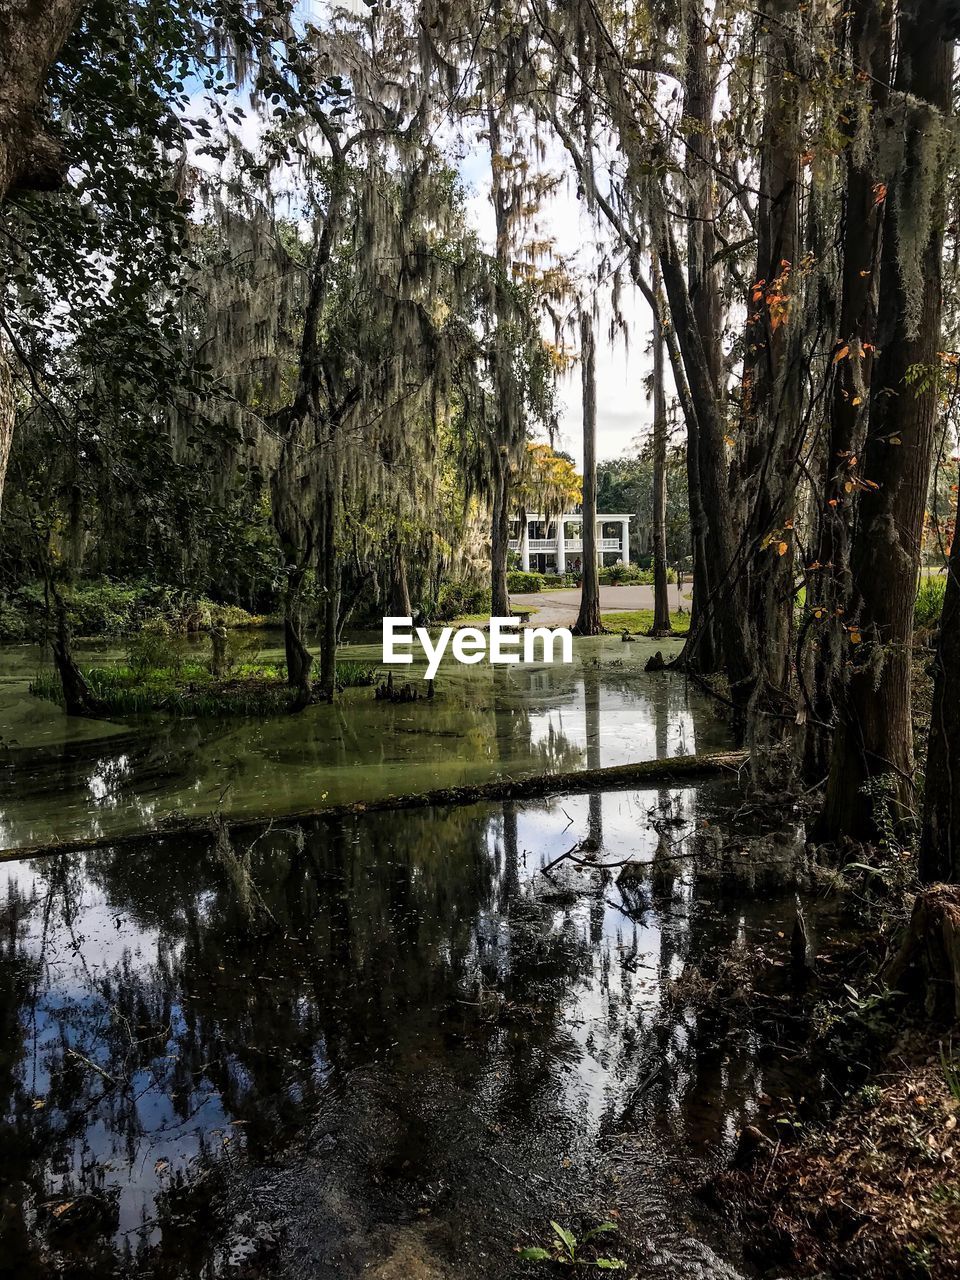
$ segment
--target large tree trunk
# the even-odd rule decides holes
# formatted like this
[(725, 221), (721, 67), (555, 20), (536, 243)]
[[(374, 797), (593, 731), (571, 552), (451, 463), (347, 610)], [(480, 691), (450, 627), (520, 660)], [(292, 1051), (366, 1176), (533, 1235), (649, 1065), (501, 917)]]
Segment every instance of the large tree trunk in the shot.
[(960, 514), (958, 510), (958, 523), (955, 527), (935, 667), (935, 678), (925, 782), (924, 826), (919, 869), (922, 880), (960, 882), (960, 526)]
[[(953, 43), (946, 37), (948, 0), (905, 0), (899, 15), (900, 40), (895, 85), (905, 102), (891, 127), (903, 130), (903, 159), (890, 184), (885, 207), (878, 329), (878, 352), (873, 371), (870, 413), (862, 476), (851, 479), (868, 487), (860, 494), (852, 558), (853, 604), (846, 631), (852, 666), (832, 758), (823, 823), (825, 834), (866, 838), (874, 833), (874, 798), (865, 789), (873, 778), (889, 776), (897, 817), (906, 820), (914, 815), (914, 766), (911, 719), (913, 614), (938, 395), (935, 374), (912, 386), (907, 374), (916, 366), (935, 371), (938, 365), (942, 300), (941, 281), (945, 192), (941, 182), (924, 183), (922, 173), (928, 165), (938, 171), (947, 142), (952, 85)], [(918, 280), (905, 272), (899, 259), (900, 245), (919, 229), (927, 236)]]
[(710, 596), (702, 605), (716, 616), (722, 641), (724, 663), (741, 726), (755, 683), (754, 665), (743, 607), (737, 569), (739, 557), (728, 486), (724, 424), (711, 378), (710, 368), (696, 322), (683, 268), (661, 192), (654, 182), (650, 189), (651, 232), (661, 268), (665, 290), (700, 431), (699, 466), (699, 491), (709, 535), (704, 543), (710, 580)]
[(855, 0), (851, 17), (851, 63), (868, 81), (863, 101), (848, 104), (845, 112), (847, 137), (841, 296), (834, 364), (829, 447), (823, 493), (818, 496), (816, 554), (807, 587), (806, 624), (815, 640), (810, 716), (806, 725), (805, 768), (810, 779), (822, 780), (828, 772), (832, 733), (839, 711), (848, 646), (844, 622), (851, 598), (850, 547), (857, 494), (846, 489), (865, 433), (876, 337), (877, 282), (882, 230), (882, 205), (875, 196), (880, 177), (873, 157), (854, 144), (861, 114), (881, 112), (888, 93), (890, 54), (889, 0)]
[(757, 671), (750, 711), (751, 735), (760, 747), (779, 741), (795, 722), (792, 681), (794, 594), (794, 529), (801, 454), (805, 427), (802, 409), (799, 297), (799, 76), (782, 72), (793, 68), (797, 0), (767, 19), (762, 41), (767, 72), (757, 215), (758, 244), (755, 280), (747, 304), (741, 421), (736, 473), (737, 523), (742, 535), (747, 617)]
[[(13, 190), (51, 190), (62, 184), (66, 161), (60, 143), (46, 131), (37, 116), (47, 77), (82, 8), (82, 0), (6, 0), (0, 11), (0, 205)], [(15, 409), (12, 380), (12, 356), (4, 341), (0, 340), (0, 507), (2, 500), (15, 423)]]
[(583, 564), (580, 607), (573, 631), (578, 636), (591, 636), (601, 634), (603, 629), (600, 616), (597, 553), (596, 387), (595, 358), (595, 342), (591, 316), (584, 310), (581, 314), (581, 355), (584, 467), (582, 509)]
[[(692, 308), (716, 402), (722, 404), (724, 393), (721, 337), (722, 311), (716, 255), (713, 116), (716, 91), (716, 68), (711, 66), (703, 6), (694, 0), (686, 0), (683, 17), (686, 36), (686, 55), (684, 93), (684, 117), (693, 125), (686, 136), (685, 163), (688, 188), (687, 213), (687, 279)], [(708, 539), (710, 534), (700, 488), (703, 442), (693, 405), (683, 410), (687, 428), (687, 471), (693, 562), (693, 595), (689, 635), (680, 664), (701, 674), (712, 674), (721, 668), (721, 650), (716, 611), (712, 604)]]
[[(653, 545), (654, 567), (654, 619), (650, 635), (658, 638), (672, 635), (669, 605), (667, 570), (666, 518), (667, 512), (667, 454), (668, 434), (667, 411), (664, 377), (664, 344), (659, 308), (655, 308), (653, 316)], [(654, 277), (655, 292), (659, 297), (660, 287), (659, 270), (655, 264)]]

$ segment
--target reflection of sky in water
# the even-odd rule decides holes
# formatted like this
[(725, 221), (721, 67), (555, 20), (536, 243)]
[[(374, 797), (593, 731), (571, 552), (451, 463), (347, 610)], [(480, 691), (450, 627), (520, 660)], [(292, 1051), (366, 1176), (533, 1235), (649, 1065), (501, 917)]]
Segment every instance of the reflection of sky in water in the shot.
[[(782, 927), (792, 902), (714, 911), (687, 839), (700, 822), (700, 802), (693, 788), (554, 798), (539, 804), (383, 815), (308, 830), (304, 848), (280, 831), (262, 835), (247, 871), (195, 847), (147, 845), (124, 858), (110, 853), (9, 864), (6, 911), (19, 922), (22, 971), (37, 963), (20, 1009), (23, 1046), (17, 1062), (18, 1103), (6, 1119), (50, 1129), (41, 1177), (51, 1201), (111, 1190), (118, 1195), (121, 1240), (154, 1239), (167, 1188), (225, 1153), (272, 1158), (336, 1098), (362, 1112), (388, 1094), (399, 1115), (420, 1094), (440, 1089), (448, 1100), (450, 1132), (471, 1131), (465, 1114), (476, 1107), (530, 1158), (584, 1160), (647, 1087), (657, 1106), (627, 1126), (661, 1199), (670, 1194), (662, 1151), (728, 1145), (751, 1110), (762, 1079), (752, 1054), (706, 1045), (692, 1008), (670, 997), (669, 985), (702, 948)], [(241, 901), (259, 897), (282, 932), (247, 939)], [(597, 867), (629, 859), (660, 866), (623, 891)], [(547, 877), (542, 868), (589, 837), (596, 864), (580, 871), (566, 861)], [(450, 1028), (472, 1018), (461, 1044)]]
[[(183, 1009), (175, 1002), (168, 1010), (170, 1038), (146, 1068), (133, 1070), (116, 1099), (104, 1085), (113, 1086), (108, 1040), (115, 1034), (136, 1040), (137, 1028), (104, 993), (121, 977), (127, 985), (151, 981), (161, 943), (159, 931), (137, 926), (115, 914), (96, 886), (72, 877), (65, 901), (43, 880), (41, 863), (19, 863), (7, 867), (7, 895), (15, 893), (34, 904), (22, 945), (27, 956), (40, 961), (42, 974), (36, 998), (23, 1027), (27, 1045), (20, 1082), (48, 1123), (59, 1131), (69, 1118), (58, 1109), (59, 1089), (51, 1079), (51, 1066), (68, 1064), (86, 1076), (89, 1119), (77, 1138), (66, 1140), (67, 1159), (47, 1168), (48, 1196), (66, 1201), (90, 1188), (118, 1196), (118, 1234), (125, 1238), (150, 1222), (156, 1197), (177, 1172), (188, 1169), (199, 1155), (233, 1140), (217, 1089), (203, 1074), (197, 1077), (177, 1108), (171, 1098), (180, 1039), (188, 1030)], [(123, 1126), (114, 1123), (119, 1108), (128, 1114)], [(156, 1233), (146, 1230), (144, 1240), (156, 1239)]]

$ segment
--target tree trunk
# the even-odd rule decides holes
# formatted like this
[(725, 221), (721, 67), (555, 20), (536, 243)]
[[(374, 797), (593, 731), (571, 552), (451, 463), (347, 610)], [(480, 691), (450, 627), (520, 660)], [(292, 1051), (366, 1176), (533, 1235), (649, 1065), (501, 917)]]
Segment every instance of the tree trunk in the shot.
[[(716, 69), (711, 66), (703, 7), (694, 0), (686, 0), (683, 17), (686, 34), (684, 118), (693, 124), (686, 137), (685, 166), (689, 194), (687, 204), (687, 282), (695, 322), (699, 332), (711, 385), (718, 405), (725, 399), (721, 345), (722, 311), (718, 269), (714, 262), (716, 251), (713, 117), (716, 92)], [(687, 429), (687, 471), (693, 563), (693, 593), (689, 633), (679, 665), (704, 675), (717, 672), (721, 664), (721, 646), (711, 589), (708, 546), (709, 529), (700, 488), (700, 479), (704, 444), (694, 411), (683, 408)]]
[(918, 873), (924, 881), (960, 882), (960, 526), (959, 519), (954, 530), (935, 666), (935, 676), (924, 795), (924, 826)]
[(917, 895), (909, 924), (899, 950), (882, 972), (882, 977), (887, 988), (921, 999), (927, 1016), (939, 1022), (952, 1023), (960, 1017), (960, 888), (953, 885), (937, 885)]
[(661, 268), (665, 290), (700, 431), (699, 466), (699, 487), (708, 535), (704, 543), (710, 581), (710, 595), (701, 605), (718, 619), (725, 665), (740, 726), (755, 683), (754, 669), (737, 574), (738, 550), (728, 487), (724, 425), (688, 291), (683, 268), (661, 192), (654, 182), (650, 191), (651, 232)]
[[(878, 320), (878, 354), (873, 367), (870, 413), (862, 474), (849, 482), (867, 487), (860, 494), (851, 562), (854, 599), (846, 631), (852, 667), (832, 756), (822, 829), (825, 835), (869, 838), (874, 832), (873, 800), (867, 789), (871, 780), (884, 775), (891, 779), (897, 818), (907, 820), (914, 816), (914, 764), (912, 740), (912, 647), (913, 615), (938, 396), (945, 192), (943, 183), (925, 184), (918, 172), (931, 165), (936, 174), (946, 146), (951, 104), (953, 42), (946, 38), (948, 1), (906, 0), (899, 14), (899, 47), (895, 85), (907, 104), (890, 127), (903, 130), (903, 159), (886, 195)], [(906, 278), (899, 257), (902, 236), (908, 241), (919, 225), (926, 237), (918, 280)], [(929, 372), (915, 387), (908, 375), (916, 365)]]
[(580, 321), (581, 337), (582, 415), (584, 466), (582, 506), (583, 567), (581, 583), (581, 598), (578, 615), (573, 631), (577, 636), (592, 636), (601, 634), (603, 630), (600, 615), (597, 546), (596, 389), (595, 360), (595, 344), (592, 321), (588, 311), (582, 311)]
[[(83, 0), (7, 0), (0, 15), (0, 205), (14, 190), (53, 190), (62, 184), (66, 165), (61, 143), (47, 132), (37, 115), (49, 71), (76, 22)], [(2, 500), (15, 423), (15, 407), (12, 382), (12, 356), (5, 342), (0, 341), (0, 508)]]
[(407, 573), (406, 562), (402, 547), (398, 541), (394, 554), (392, 566), (391, 601), (391, 612), (396, 616), (408, 617), (412, 616), (412, 610)]
[[(847, 137), (841, 302), (834, 356), (847, 349), (848, 355), (834, 363), (829, 449), (823, 493), (818, 495), (814, 527), (820, 529), (807, 589), (805, 626), (814, 638), (813, 682), (805, 742), (805, 770), (810, 780), (821, 781), (828, 773), (833, 731), (842, 698), (844, 667), (848, 649), (844, 621), (851, 599), (850, 550), (856, 494), (845, 489), (864, 437), (876, 335), (877, 281), (882, 229), (882, 207), (875, 194), (880, 177), (875, 162), (854, 144), (859, 113), (866, 110), (866, 103), (852, 104), (845, 109)], [(868, 100), (874, 114), (882, 110), (886, 99), (890, 57), (889, 0), (855, 0), (851, 17), (851, 65), (868, 77)]]
[(72, 655), (70, 631), (65, 603), (59, 591), (53, 586), (55, 613), (55, 624), (52, 646), (53, 656), (63, 690), (65, 711), (72, 716), (96, 717), (104, 714), (104, 707), (94, 695)]
[[(667, 454), (668, 432), (666, 396), (664, 381), (664, 349), (659, 307), (653, 313), (653, 541), (654, 563), (654, 618), (650, 636), (661, 638), (672, 634), (669, 606), (667, 570), (666, 520), (667, 508)], [(660, 272), (654, 263), (654, 289), (658, 297), (660, 292)]]
[(497, 471), (494, 484), (491, 536), (491, 615), (497, 617), (510, 617), (510, 604), (507, 583), (510, 525), (508, 464), (504, 449), (497, 452)]
[(747, 305), (740, 430), (735, 474), (736, 520), (742, 536), (746, 612), (757, 676), (749, 710), (752, 741), (762, 747), (780, 741), (795, 723), (792, 674), (794, 601), (794, 529), (801, 454), (806, 427), (803, 411), (799, 256), (799, 160), (800, 156), (799, 77), (793, 70), (797, 0), (792, 1), (764, 24), (763, 51), (767, 71), (757, 214), (758, 245), (755, 279)]
[(309, 701), (311, 686), (310, 676), (313, 658), (303, 641), (302, 583), (306, 572), (300, 567), (290, 567), (284, 598), (284, 640), (287, 675), (287, 684), (298, 691), (298, 699), (304, 706)]
[(336, 482), (327, 485), (324, 516), (324, 534), (322, 544), (322, 575), (323, 593), (321, 649), (320, 658), (320, 688), (322, 697), (330, 704), (334, 701), (336, 689), (337, 628), (339, 613), (340, 591), (340, 563), (336, 535), (338, 524), (338, 496)]

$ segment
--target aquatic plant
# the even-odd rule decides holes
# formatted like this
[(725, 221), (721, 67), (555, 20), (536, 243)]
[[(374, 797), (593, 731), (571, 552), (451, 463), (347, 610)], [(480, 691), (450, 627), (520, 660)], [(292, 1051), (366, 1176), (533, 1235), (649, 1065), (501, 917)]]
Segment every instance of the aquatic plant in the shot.
[(609, 1220), (589, 1230), (579, 1239), (572, 1231), (551, 1220), (550, 1225), (556, 1235), (551, 1249), (535, 1246), (518, 1248), (517, 1253), (522, 1260), (552, 1262), (570, 1266), (577, 1265), (606, 1270), (624, 1270), (627, 1262), (619, 1258), (607, 1257), (584, 1258), (581, 1254), (583, 1247), (602, 1235), (617, 1231), (617, 1225)]
[[(252, 662), (240, 664), (226, 678), (215, 678), (206, 664), (194, 661), (168, 667), (151, 667), (147, 665), (87, 669), (82, 673), (107, 715), (122, 716), (161, 712), (173, 715), (210, 717), (226, 715), (261, 716), (289, 711), (293, 692), (274, 664)], [(336, 680), (339, 688), (368, 687), (375, 683), (378, 673), (376, 667), (356, 661), (343, 661), (336, 664)], [(62, 706), (64, 702), (61, 682), (53, 670), (44, 670), (28, 686), (32, 694)]]

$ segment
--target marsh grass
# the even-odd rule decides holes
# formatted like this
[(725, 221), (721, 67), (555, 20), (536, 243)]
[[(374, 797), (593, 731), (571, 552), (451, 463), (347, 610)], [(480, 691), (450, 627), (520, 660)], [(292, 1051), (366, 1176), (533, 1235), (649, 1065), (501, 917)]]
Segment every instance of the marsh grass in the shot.
[[(138, 670), (132, 666), (91, 667), (82, 671), (93, 693), (103, 705), (107, 714), (119, 717), (161, 712), (176, 716), (214, 717), (227, 715), (260, 716), (281, 713), (289, 709), (295, 693), (286, 683), (283, 671), (275, 664), (260, 662), (239, 663), (227, 678), (215, 678), (206, 665), (196, 662), (184, 662), (178, 666)], [(338, 688), (367, 687), (375, 684), (378, 674), (375, 666), (350, 660), (336, 663)], [(63, 693), (59, 678), (54, 671), (43, 671), (30, 683), (30, 693), (63, 706)]]

